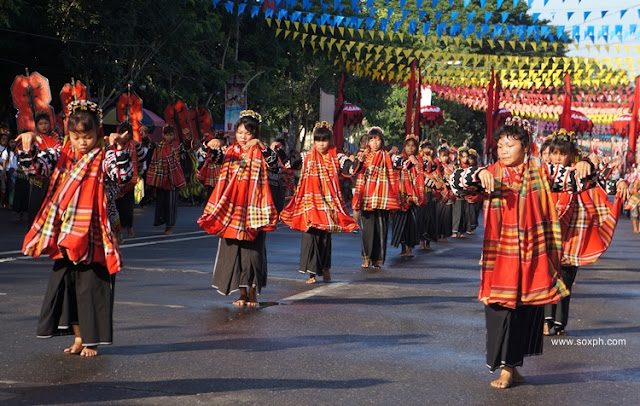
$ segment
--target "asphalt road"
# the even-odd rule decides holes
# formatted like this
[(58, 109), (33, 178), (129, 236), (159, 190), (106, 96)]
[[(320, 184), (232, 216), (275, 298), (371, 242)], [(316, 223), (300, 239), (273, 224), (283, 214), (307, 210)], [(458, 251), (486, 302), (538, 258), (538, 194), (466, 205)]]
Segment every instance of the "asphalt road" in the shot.
[(41, 340), (35, 337), (36, 323), (52, 260), (20, 257), (19, 248), (28, 224), (13, 221), (16, 214), (0, 209), (0, 405), (80, 405), (379, 405), (410, 404), (637, 405), (640, 399), (640, 316), (637, 308), (640, 297), (640, 237), (631, 233), (630, 220), (622, 218), (610, 249), (597, 263), (578, 271), (568, 330), (573, 344), (545, 339), (544, 355), (526, 359), (521, 371), (528, 381), (506, 390), (491, 389), (489, 382), (496, 377), (488, 372), (484, 358), (484, 308), (477, 300), (481, 235), (434, 245), (434, 251), (417, 253), (414, 259), (401, 259), (391, 246), (387, 263), (380, 272), (360, 269), (360, 234), (333, 235), (333, 283), (309, 285), (297, 271), (301, 233), (282, 227), (267, 236), (269, 279), (257, 309), (237, 308), (230, 303), (237, 297), (220, 295), (211, 286), (211, 273), (218, 239), (201, 232), (195, 222), (203, 207), (181, 206), (174, 235), (162, 236), (162, 228), (152, 228), (153, 207), (136, 210), (136, 236), (123, 243), (124, 270), (117, 276), (113, 346), (100, 346), (100, 355), (92, 360), (65, 354), (61, 351), (72, 342), (70, 336)]

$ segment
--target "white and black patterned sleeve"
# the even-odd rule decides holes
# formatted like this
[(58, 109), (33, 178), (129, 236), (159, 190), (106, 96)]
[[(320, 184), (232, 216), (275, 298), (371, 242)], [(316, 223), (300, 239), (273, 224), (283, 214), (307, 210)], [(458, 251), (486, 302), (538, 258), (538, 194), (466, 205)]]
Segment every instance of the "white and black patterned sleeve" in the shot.
[(210, 157), (211, 162), (215, 164), (222, 164), (224, 156), (224, 152), (223, 148), (219, 148), (211, 149), (206, 146), (207, 145), (202, 145), (198, 150), (204, 160)]
[(401, 154), (395, 154), (391, 156), (391, 160), (393, 168), (398, 169), (406, 170), (412, 168), (413, 164), (409, 159), (405, 160), (402, 156)]
[(483, 170), (487, 168), (485, 167), (474, 166), (476, 167), (470, 167), (466, 169), (456, 169), (448, 179), (448, 184), (456, 196), (460, 196), (461, 197), (472, 193), (476, 193), (483, 190), (483, 189), (477, 175)]
[(132, 179), (133, 173), (133, 165), (128, 152), (126, 149), (120, 150), (116, 150), (108, 149), (105, 154), (105, 158), (103, 164), (105, 175), (108, 179), (118, 184), (123, 184), (127, 183)]
[(267, 146), (265, 150), (262, 151), (263, 156), (266, 162), (269, 167), (275, 167), (279, 162), (277, 153), (274, 150)]
[(46, 177), (50, 177), (56, 165), (61, 153), (61, 147), (50, 148), (40, 151), (36, 143), (34, 144), (30, 151), (20, 151), (18, 154), (18, 164), (27, 175), (41, 175)]
[(136, 151), (138, 159), (138, 163), (140, 164), (145, 161), (147, 157), (148, 149), (144, 148), (144, 146), (140, 143), (136, 143)]
[(596, 172), (582, 179), (576, 179), (576, 169), (570, 166), (557, 165), (546, 163), (549, 173), (549, 178), (552, 192), (570, 192), (574, 193), (583, 191), (595, 187), (597, 176)]
[(352, 176), (357, 170), (360, 164), (358, 160), (352, 161), (345, 153), (338, 153), (337, 156), (340, 167), (341, 173), (347, 176)]

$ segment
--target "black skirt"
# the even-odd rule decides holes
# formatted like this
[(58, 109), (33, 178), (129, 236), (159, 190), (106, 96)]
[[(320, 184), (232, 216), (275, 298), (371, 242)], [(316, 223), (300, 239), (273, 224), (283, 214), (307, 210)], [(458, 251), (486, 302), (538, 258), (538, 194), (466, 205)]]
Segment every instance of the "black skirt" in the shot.
[(177, 189), (165, 190), (158, 188), (156, 195), (156, 202), (154, 222), (154, 226), (166, 224), (167, 227), (171, 227), (175, 225), (177, 217)]
[(135, 193), (133, 189), (126, 193), (120, 198), (115, 201), (121, 224), (122, 227), (133, 227)]
[(360, 219), (362, 224), (362, 259), (371, 261), (371, 265), (380, 265), (384, 264), (386, 256), (387, 236), (388, 232), (389, 214), (387, 210), (380, 210), (366, 211), (362, 210)]
[(515, 309), (506, 308), (496, 304), (485, 305), (486, 328), (487, 332), (486, 340), (487, 358), (487, 366), (493, 371), (504, 366), (511, 367), (523, 366), (523, 357), (542, 354), (543, 346), (543, 336), (542, 332), (544, 316), (543, 306), (520, 306)]
[(398, 247), (401, 243), (411, 248), (412, 248), (420, 243), (420, 233), (418, 225), (418, 215), (419, 207), (411, 203), (407, 211), (397, 211), (393, 216), (391, 246)]
[(437, 233), (439, 238), (449, 238), (452, 234), (452, 204), (448, 204), (441, 202), (437, 202)]
[(29, 203), (29, 196), (30, 186), (29, 181), (27, 176), (21, 173), (19, 177), (17, 174), (14, 190), (13, 210), (18, 213), (25, 213), (28, 211)]
[(267, 285), (267, 261), (265, 245), (266, 232), (260, 231), (254, 241), (244, 241), (226, 238), (220, 238), (216, 259), (214, 265), (212, 286), (218, 290), (218, 292), (224, 295), (228, 295), (242, 288), (248, 288), (255, 287), (259, 295), (261, 288)]
[(55, 261), (43, 303), (37, 329), (37, 338), (49, 338), (53, 336), (70, 335), (74, 334), (72, 325), (80, 325), (83, 346), (107, 345), (112, 343), (114, 290), (115, 276), (110, 274), (105, 266), (96, 263), (75, 265), (67, 259), (60, 259)]
[(330, 232), (318, 229), (312, 228), (303, 233), (301, 244), (300, 264), (299, 273), (309, 273), (323, 277), (324, 270), (330, 270), (331, 266), (331, 253), (332, 237)]
[(433, 196), (432, 192), (427, 192), (427, 204), (423, 206), (418, 207), (418, 220), (419, 232), (422, 239), (436, 242), (437, 240), (436, 206), (436, 202)]

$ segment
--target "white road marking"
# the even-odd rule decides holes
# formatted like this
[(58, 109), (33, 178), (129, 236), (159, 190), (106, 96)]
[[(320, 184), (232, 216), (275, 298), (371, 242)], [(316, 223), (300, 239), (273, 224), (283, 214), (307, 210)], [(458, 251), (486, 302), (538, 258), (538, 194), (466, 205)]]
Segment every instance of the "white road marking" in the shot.
[(334, 283), (326, 284), (322, 286), (291, 296), (282, 299), (278, 302), (293, 302), (303, 300), (316, 295), (322, 294), (328, 291), (348, 285), (350, 283), (344, 282), (336, 282)]
[(213, 271), (206, 271), (190, 269), (183, 269), (161, 268), (138, 267), (128, 266), (125, 265), (123, 268), (124, 271), (136, 271), (159, 272), (173, 272), (188, 273), (205, 274), (209, 274)]
[(177, 305), (167, 305), (150, 303), (136, 302), (127, 302), (117, 301), (114, 303), (119, 304), (121, 304), (134, 306), (155, 307), (163, 307), (175, 309), (182, 309), (187, 308), (187, 306)]
[(150, 239), (163, 239), (161, 238), (168, 239), (173, 237), (177, 237), (196, 234), (206, 234), (206, 232), (201, 230), (201, 231), (186, 232), (180, 233), (175, 233), (170, 236), (170, 237), (163, 234), (156, 235), (142, 236), (130, 238), (125, 239), (124, 243), (121, 246), (129, 245), (128, 244), (129, 241), (134, 241)]
[(183, 238), (171, 239), (162, 240), (130, 244), (124, 244), (119, 247), (122, 249), (143, 246), (161, 244), (176, 242), (207, 238), (214, 237), (218, 237), (214, 235), (205, 234), (200, 236)]

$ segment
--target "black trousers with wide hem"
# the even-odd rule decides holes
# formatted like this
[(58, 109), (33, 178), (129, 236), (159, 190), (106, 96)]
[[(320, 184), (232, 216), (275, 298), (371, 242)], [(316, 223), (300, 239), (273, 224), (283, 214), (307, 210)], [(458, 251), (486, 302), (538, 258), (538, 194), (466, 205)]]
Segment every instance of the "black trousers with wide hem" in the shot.
[(168, 227), (172, 227), (175, 225), (177, 217), (177, 189), (167, 190), (158, 188), (156, 195), (156, 202), (154, 222), (154, 226), (158, 226), (164, 224)]
[(135, 193), (133, 189), (115, 201), (118, 213), (120, 218), (120, 222), (122, 227), (132, 227), (133, 225), (134, 212), (135, 198)]
[(110, 274), (105, 266), (96, 263), (86, 264), (74, 264), (67, 259), (60, 259), (55, 261), (43, 302), (37, 329), (37, 334), (39, 338), (74, 334), (72, 326), (79, 324), (83, 346), (105, 345), (112, 343), (115, 275)]
[[(544, 310), (545, 321), (550, 327), (554, 327), (558, 330), (564, 330), (568, 323), (570, 301), (573, 293), (563, 298), (556, 304), (545, 305)], [(578, 268), (577, 266), (561, 266), (561, 276), (567, 288), (572, 292), (572, 287), (576, 277)]]
[(330, 270), (331, 264), (332, 237), (330, 232), (314, 228), (311, 228), (302, 234), (299, 273), (308, 273), (323, 277), (324, 270)]
[(523, 357), (542, 354), (543, 346), (542, 328), (543, 324), (543, 306), (519, 306), (514, 309), (504, 307), (497, 304), (490, 304), (485, 306), (487, 337), (486, 335), (487, 365), (492, 372), (501, 367), (512, 367), (523, 366)]
[(407, 211), (397, 211), (393, 216), (391, 245), (397, 248), (400, 244), (404, 244), (409, 247), (412, 248), (420, 243), (420, 235), (418, 217), (419, 207), (411, 203)]

